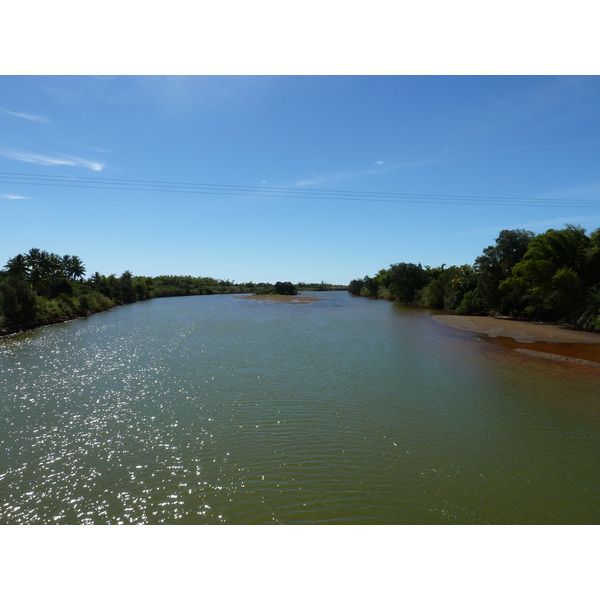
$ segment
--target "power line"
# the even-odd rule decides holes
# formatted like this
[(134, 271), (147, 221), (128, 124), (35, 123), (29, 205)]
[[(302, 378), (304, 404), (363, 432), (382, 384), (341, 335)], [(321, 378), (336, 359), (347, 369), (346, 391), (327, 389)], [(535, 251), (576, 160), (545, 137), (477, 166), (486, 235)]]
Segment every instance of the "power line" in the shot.
[(548, 207), (552, 206), (587, 207), (600, 205), (600, 200), (580, 200), (548, 198), (514, 197), (385, 192), (316, 189), (306, 189), (201, 183), (92, 177), (51, 175), (39, 175), (23, 173), (0, 172), (0, 181), (8, 184), (112, 190), (166, 193), (243, 196), (275, 198), (360, 201), (379, 202), (432, 204), (463, 204), (481, 206), (529, 206)]

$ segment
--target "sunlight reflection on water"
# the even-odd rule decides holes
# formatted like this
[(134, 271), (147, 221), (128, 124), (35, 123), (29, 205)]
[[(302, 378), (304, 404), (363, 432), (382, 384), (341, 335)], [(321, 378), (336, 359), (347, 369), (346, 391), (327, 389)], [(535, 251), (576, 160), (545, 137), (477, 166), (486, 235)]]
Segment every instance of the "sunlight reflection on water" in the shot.
[(326, 299), (315, 304), (283, 305), (250, 302), (228, 296), (163, 299), (127, 306), (82, 320), (51, 327), (0, 342), (1, 407), (0, 430), (5, 451), (0, 461), (0, 523), (599, 523), (597, 470), (600, 462), (600, 414), (598, 410), (598, 374), (574, 365), (550, 364), (436, 325), (426, 311), (404, 310), (385, 302), (353, 298), (344, 292), (314, 294)]

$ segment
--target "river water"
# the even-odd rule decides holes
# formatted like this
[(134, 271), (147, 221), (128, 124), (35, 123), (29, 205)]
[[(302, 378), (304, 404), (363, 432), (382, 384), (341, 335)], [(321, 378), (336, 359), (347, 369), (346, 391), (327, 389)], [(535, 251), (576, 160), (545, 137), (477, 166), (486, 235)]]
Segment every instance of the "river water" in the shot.
[(219, 296), (154, 299), (0, 341), (0, 523), (367, 524), (459, 524), (600, 523), (600, 369), (529, 357), (432, 321), (430, 311), (407, 309), (387, 302), (352, 297), (345, 292), (305, 293), (323, 299), (317, 303), (290, 305)]

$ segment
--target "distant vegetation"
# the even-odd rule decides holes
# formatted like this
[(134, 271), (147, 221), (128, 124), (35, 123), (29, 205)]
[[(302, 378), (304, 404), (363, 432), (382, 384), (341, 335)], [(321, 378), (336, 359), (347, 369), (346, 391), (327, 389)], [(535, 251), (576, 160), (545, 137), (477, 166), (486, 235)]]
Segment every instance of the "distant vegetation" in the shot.
[(318, 284), (299, 283), (295, 286), (289, 282), (272, 284), (251, 282), (237, 284), (232, 281), (203, 277), (162, 275), (157, 277), (133, 276), (129, 270), (118, 277), (114, 274), (106, 276), (96, 272), (87, 278), (85, 266), (79, 257), (70, 255), (60, 256), (33, 247), (29, 252), (10, 258), (0, 273), (0, 335), (88, 315), (120, 305), (153, 298), (198, 295), (237, 293), (280, 294), (297, 294), (297, 291), (348, 289), (344, 286), (336, 286), (322, 282)]
[(348, 285), (334, 285), (326, 283), (322, 281), (321, 283), (307, 283), (301, 282), (296, 285), (298, 291), (335, 291), (348, 290)]
[(273, 286), (271, 286), (265, 290), (259, 292), (260, 294), (273, 295), (297, 295), (298, 293), (297, 287), (290, 282), (278, 282)]
[(539, 235), (523, 230), (502, 230), (495, 241), (495, 245), (486, 247), (473, 265), (429, 267), (411, 263), (397, 263), (371, 277), (353, 280), (349, 285), (349, 292), (354, 295), (388, 299), (416, 306), (450, 310), (463, 315), (492, 314), (505, 315), (524, 319), (567, 323), (579, 329), (600, 332), (600, 227), (588, 236), (584, 228), (567, 224), (563, 230), (550, 229)]

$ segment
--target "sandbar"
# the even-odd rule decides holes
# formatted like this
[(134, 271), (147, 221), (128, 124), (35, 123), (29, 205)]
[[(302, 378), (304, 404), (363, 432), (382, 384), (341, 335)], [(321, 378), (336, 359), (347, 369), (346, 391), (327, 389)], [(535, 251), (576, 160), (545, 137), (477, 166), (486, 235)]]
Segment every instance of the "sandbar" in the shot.
[(520, 343), (546, 342), (551, 343), (577, 343), (600, 344), (600, 335), (591, 332), (577, 331), (563, 325), (551, 325), (543, 323), (518, 321), (510, 318), (498, 318), (486, 316), (432, 315), (432, 319), (439, 323), (460, 329), (485, 334), (491, 337), (509, 337)]
[(244, 299), (248, 299), (263, 302), (272, 302), (288, 304), (307, 304), (324, 300), (323, 298), (319, 298), (304, 296), (282, 295), (256, 295), (248, 294), (250, 295), (234, 296), (235, 298)]
[(572, 363), (588, 366), (600, 367), (600, 335), (590, 332), (577, 331), (563, 325), (551, 325), (544, 323), (519, 321), (509, 318), (480, 316), (434, 315), (431, 317), (438, 323), (462, 330), (476, 333), (479, 337), (532, 357)]

